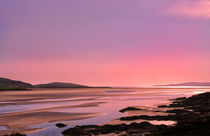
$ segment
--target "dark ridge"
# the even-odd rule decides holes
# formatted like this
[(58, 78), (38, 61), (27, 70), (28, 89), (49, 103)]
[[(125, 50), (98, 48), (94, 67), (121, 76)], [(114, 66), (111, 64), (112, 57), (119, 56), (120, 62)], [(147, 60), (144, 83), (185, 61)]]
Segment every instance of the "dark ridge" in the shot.
[(44, 84), (33, 85), (33, 87), (38, 88), (91, 88), (88, 86), (78, 84), (70, 83), (55, 82), (54, 82), (50, 83)]
[(0, 90), (25, 90), (30, 88), (33, 86), (30, 84), (25, 82), (14, 80), (9, 79), (5, 78), (0, 78)]
[(158, 86), (210, 86), (210, 82), (186, 82), (184, 83), (171, 84), (163, 85), (155, 85)]

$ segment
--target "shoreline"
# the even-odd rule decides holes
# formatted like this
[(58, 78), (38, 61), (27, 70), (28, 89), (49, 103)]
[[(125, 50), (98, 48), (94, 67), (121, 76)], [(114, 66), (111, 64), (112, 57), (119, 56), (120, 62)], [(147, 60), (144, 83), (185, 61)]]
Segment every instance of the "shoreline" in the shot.
[[(109, 132), (118, 135), (129, 133), (128, 135), (130, 135), (130, 131), (137, 133), (138, 132), (138, 136), (141, 133), (137, 131), (139, 131), (140, 131), (139, 126), (143, 127), (144, 126), (146, 126), (151, 129), (149, 130), (145, 128), (143, 133), (153, 132), (154, 130), (158, 131), (160, 129), (166, 129), (168, 128), (167, 123), (168, 125), (172, 125), (175, 123), (172, 121), (176, 121), (175, 119), (171, 119), (171, 116), (168, 117), (169, 113), (170, 115), (177, 114), (176, 112), (182, 113), (183, 111), (182, 112), (174, 110), (175, 109), (186, 109), (169, 105), (174, 104), (174, 101), (186, 100), (186, 97), (185, 99), (177, 97), (167, 99), (167, 102), (159, 103), (159, 106), (157, 107), (157, 104), (153, 105), (157, 108), (145, 106), (136, 106), (133, 108), (128, 109), (124, 108), (124, 112), (126, 116), (121, 118), (119, 116), (118, 121), (116, 118), (111, 121), (104, 124), (93, 125), (87, 124), (86, 126), (82, 124), (79, 126), (71, 128), (71, 131), (73, 131), (77, 133), (77, 129), (79, 131), (87, 131), (84, 129), (90, 129), (95, 130), (91, 132), (91, 133), (95, 133), (94, 131), (100, 131), (98, 129), (103, 132), (102, 133), (109, 134), (104, 129), (110, 128), (111, 132)], [(107, 94), (105, 90), (100, 90), (103, 92), (103, 97), (106, 97), (114, 94), (114, 96), (121, 94), (123, 96), (128, 93), (130, 95), (135, 95), (130, 93), (125, 91), (125, 94), (117, 93), (113, 93)], [(122, 111), (122, 108), (127, 106), (122, 106), (116, 111), (120, 112), (120, 108)], [(96, 95), (96, 96), (100, 95), (94, 91), (94, 92), (90, 92)], [(62, 107), (55, 107), (59, 109), (66, 108), (66, 106)], [(66, 96), (67, 91), (64, 92), (65, 96)], [(87, 109), (90, 105), (90, 102), (87, 106)], [(69, 127), (65, 128), (62, 128), (62, 130), (69, 128)], [(38, 93), (35, 91), (31, 91), (35, 93), (36, 94)], [(29, 92), (29, 96), (33, 96)], [(193, 96), (197, 96), (195, 92)], [(164, 104), (168, 104), (166, 105), (161, 105), (161, 103)], [(38, 114), (41, 111), (37, 110)], [(86, 107), (86, 103), (85, 105), (80, 105)], [(66, 113), (66, 117), (69, 118), (68, 116)], [(88, 90), (83, 91), (86, 93), (87, 91)], [(188, 97), (188, 94), (184, 96)], [(112, 128), (116, 128), (115, 127), (117, 128), (113, 130)], [(55, 92), (57, 93), (55, 94), (59, 93), (61, 92)], [(93, 102), (94, 106), (96, 105)], [(49, 109), (46, 110), (49, 112)], [(154, 121), (154, 120), (158, 120), (159, 121)], [(161, 124), (165, 124), (166, 125), (161, 125)], [(15, 131), (18, 132), (22, 132), (20, 131)], [(173, 101), (170, 99), (174, 99)], [(101, 134), (98, 132), (96, 132), (99, 134)], [(71, 92), (69, 95), (72, 94)], [(74, 106), (77, 107), (78, 105)], [(54, 90), (53, 93), (55, 93)], [(187, 93), (189, 93), (188, 90)], [(150, 94), (150, 92), (147, 93)], [(121, 129), (124, 128), (124, 130)], [(27, 99), (29, 98), (24, 98)], [(50, 101), (45, 101), (48, 102)], [(58, 122), (59, 124), (59, 119)], [(142, 126), (143, 123), (144, 125)], [(68, 136), (70, 135), (65, 135)]]
[[(166, 136), (170, 135), (177, 136), (192, 135), (201, 136), (205, 136), (210, 134), (210, 109), (208, 104), (210, 104), (210, 92), (206, 92), (198, 95), (194, 95), (188, 98), (184, 97), (174, 99), (170, 105), (161, 105), (157, 108), (172, 108), (174, 109), (164, 111), (171, 114), (165, 115), (161, 115), (152, 116), (144, 115), (125, 117), (119, 119), (122, 120), (135, 121), (130, 124), (124, 124), (124, 123), (116, 125), (102, 125), (104, 126), (94, 125), (78, 126), (63, 131), (62, 134), (65, 136), (79, 135), (82, 136), (110, 134), (111, 135), (128, 136), (132, 135), (133, 136)], [(165, 125), (154, 125), (148, 122), (152, 120), (166, 121), (170, 120), (178, 122), (173, 125), (169, 126)], [(148, 121), (138, 123), (134, 122), (138, 119), (143, 119)], [(131, 108), (126, 111), (133, 110), (143, 110), (139, 109)]]

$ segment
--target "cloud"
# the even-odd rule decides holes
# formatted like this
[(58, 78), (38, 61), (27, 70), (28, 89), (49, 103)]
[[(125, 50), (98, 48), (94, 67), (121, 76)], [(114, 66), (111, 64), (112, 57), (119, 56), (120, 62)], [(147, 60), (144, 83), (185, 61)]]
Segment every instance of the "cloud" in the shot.
[(197, 18), (205, 18), (210, 19), (210, 0), (180, 0), (174, 5), (173, 5), (169, 11), (169, 13), (173, 14), (174, 15), (178, 15), (190, 17)]

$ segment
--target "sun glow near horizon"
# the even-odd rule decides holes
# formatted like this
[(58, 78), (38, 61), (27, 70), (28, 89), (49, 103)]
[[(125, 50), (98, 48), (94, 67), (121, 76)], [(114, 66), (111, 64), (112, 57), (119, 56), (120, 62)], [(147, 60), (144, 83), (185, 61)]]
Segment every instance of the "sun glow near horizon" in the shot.
[(208, 0), (188, 0), (184, 1), (180, 0), (174, 1), (169, 0), (159, 1), (152, 0), (150, 1), (144, 0), (138, 1), (118, 0), (114, 1), (108, 0), (104, 1), (90, 0), (84, 1), (76, 0), (62, 2), (43, 0), (45, 1), (30, 1), (25, 0), (13, 2), (5, 1), (0, 2), (0, 71), (1, 76), (25, 81), (33, 83), (39, 83), (56, 81), (69, 82), (84, 84), (95, 86), (137, 86), (137, 87), (193, 81), (210, 81), (210, 70), (209, 53), (210, 49), (209, 30), (209, 9), (210, 4)]

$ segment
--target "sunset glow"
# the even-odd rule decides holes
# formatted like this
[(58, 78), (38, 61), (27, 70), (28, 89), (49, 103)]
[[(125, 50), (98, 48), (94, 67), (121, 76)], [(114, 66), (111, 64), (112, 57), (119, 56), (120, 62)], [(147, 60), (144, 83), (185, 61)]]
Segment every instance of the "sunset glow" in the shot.
[(105, 0), (101, 1), (95, 0), (72, 0), (59, 2), (52, 0), (36, 0), (32, 1), (24, 0), (11, 2), (6, 0), (0, 2), (0, 77), (5, 77), (29, 82), (34, 84), (39, 83), (45, 83), (54, 81), (69, 82), (97, 86), (147, 86), (172, 83), (194, 81), (210, 82), (210, 37), (210, 0), (160, 0)]

